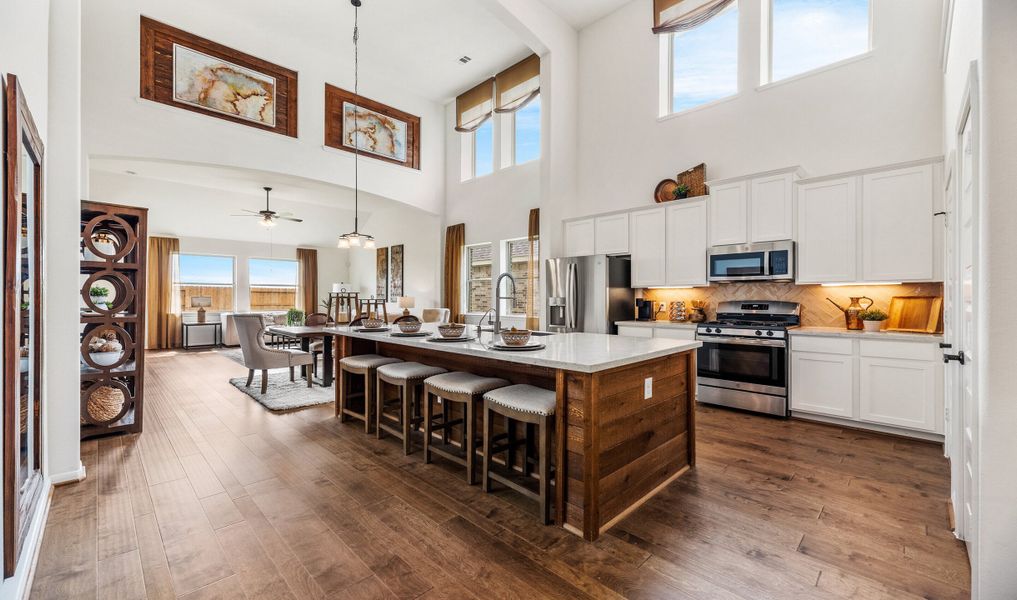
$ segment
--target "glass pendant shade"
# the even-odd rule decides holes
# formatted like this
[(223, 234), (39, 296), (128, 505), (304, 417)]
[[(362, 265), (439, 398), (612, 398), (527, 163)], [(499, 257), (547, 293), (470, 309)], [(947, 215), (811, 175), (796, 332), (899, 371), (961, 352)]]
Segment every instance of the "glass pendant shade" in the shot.
[(337, 247), (341, 249), (348, 249), (350, 248), (350, 244), (348, 239), (344, 237), (340, 237), (338, 241)]
[(268, 228), (274, 227), (276, 224), (274, 220), (266, 216), (262, 220), (258, 221), (261, 226)]

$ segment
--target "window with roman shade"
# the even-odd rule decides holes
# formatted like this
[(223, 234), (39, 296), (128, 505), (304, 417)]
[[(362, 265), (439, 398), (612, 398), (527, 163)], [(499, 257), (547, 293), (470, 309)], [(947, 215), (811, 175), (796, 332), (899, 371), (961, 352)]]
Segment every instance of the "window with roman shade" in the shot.
[(495, 85), (497, 97), (494, 110), (498, 113), (506, 113), (513, 112), (523, 107), (538, 95), (540, 90), (540, 58), (536, 54), (532, 54), (526, 58), (497, 74), (495, 78)]
[(653, 32), (659, 34), (680, 32), (692, 29), (706, 22), (732, 4), (736, 0), (654, 0), (653, 8), (654, 20)]
[(491, 78), (459, 95), (456, 99), (456, 110), (457, 120), (455, 130), (464, 133), (474, 132), (478, 128), (493, 115), (494, 108), (495, 78)]

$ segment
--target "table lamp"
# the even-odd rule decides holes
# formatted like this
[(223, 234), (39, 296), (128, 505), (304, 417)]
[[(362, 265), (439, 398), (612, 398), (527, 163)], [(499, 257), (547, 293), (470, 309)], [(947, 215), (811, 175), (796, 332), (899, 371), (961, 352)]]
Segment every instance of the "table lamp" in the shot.
[(197, 308), (197, 323), (206, 323), (206, 313), (205, 308), (212, 306), (212, 298), (209, 296), (195, 296), (191, 298), (191, 308)]
[(403, 316), (410, 316), (410, 309), (415, 307), (415, 297), (402, 296), (398, 298), (398, 306), (403, 309)]

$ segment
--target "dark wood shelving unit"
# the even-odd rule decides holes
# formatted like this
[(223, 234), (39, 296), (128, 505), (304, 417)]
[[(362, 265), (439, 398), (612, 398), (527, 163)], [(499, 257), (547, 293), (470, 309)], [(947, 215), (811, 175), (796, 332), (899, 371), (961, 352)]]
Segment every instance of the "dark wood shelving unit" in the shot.
[[(83, 201), (81, 205), (81, 296), (83, 305), (80, 318), (81, 327), (80, 406), (82, 439), (121, 432), (141, 433), (143, 423), (144, 391), (144, 352), (147, 269), (147, 209), (102, 203)], [(93, 337), (109, 331), (113, 332), (122, 346), (123, 354), (114, 364), (104, 366), (90, 357), (89, 346)], [(123, 406), (114, 414), (97, 415), (90, 411), (89, 402), (98, 390), (109, 392), (110, 388), (123, 394)], [(110, 290), (115, 295), (106, 307), (93, 302), (89, 294), (90, 288), (98, 284)]]

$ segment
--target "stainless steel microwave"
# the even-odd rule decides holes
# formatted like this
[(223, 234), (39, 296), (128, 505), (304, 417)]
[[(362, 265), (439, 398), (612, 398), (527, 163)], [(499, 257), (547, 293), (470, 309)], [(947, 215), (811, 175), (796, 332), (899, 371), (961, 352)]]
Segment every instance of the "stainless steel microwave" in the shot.
[(793, 241), (784, 241), (718, 246), (708, 249), (708, 262), (709, 282), (756, 281), (793, 281), (795, 269), (795, 245)]

